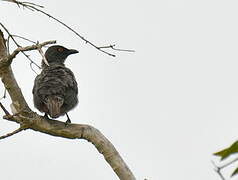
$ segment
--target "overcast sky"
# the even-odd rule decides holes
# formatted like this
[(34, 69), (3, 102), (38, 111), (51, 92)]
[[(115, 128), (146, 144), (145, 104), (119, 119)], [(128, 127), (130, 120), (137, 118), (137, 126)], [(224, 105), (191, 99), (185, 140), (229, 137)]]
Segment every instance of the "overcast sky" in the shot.
[[(162, 179), (199, 180), (203, 179), (216, 180), (220, 177), (214, 172), (211, 162), (213, 153), (233, 143), (237, 138), (238, 102), (238, 42), (238, 2), (234, 0), (227, 1), (223, 0), (158, 0), (137, 0), (63, 1), (53, 0), (49, 1), (31, 0), (45, 6), (45, 11), (60, 19), (73, 28), (87, 39), (99, 45), (116, 44), (118, 48), (135, 49), (135, 53), (116, 52), (117, 58), (110, 57), (93, 48), (83, 42), (71, 32), (51, 19), (36, 12), (20, 9), (16, 5), (0, 1), (0, 21), (8, 28), (10, 32), (36, 41), (57, 40), (57, 43), (69, 48), (77, 49), (80, 53), (69, 57), (66, 62), (66, 66), (72, 69), (79, 84), (79, 105), (69, 113), (72, 122), (92, 125), (100, 130), (113, 143), (137, 178), (141, 179), (156, 180)], [(101, 155), (97, 151), (93, 145), (83, 140), (71, 140), (55, 137), (28, 130), (1, 141), (0, 154), (1, 179), (8, 180), (24, 179), (29, 180), (55, 179), (60, 180), (87, 179), (116, 180), (117, 177)], [(12, 64), (16, 78), (31, 108), (38, 112), (33, 106), (31, 92), (35, 76), (29, 65), (29, 61), (20, 54)], [(0, 121), (0, 133), (4, 134), (16, 129), (17, 124), (6, 121)], [(36, 52), (32, 52), (31, 56), (39, 65), (42, 59)], [(10, 97), (0, 101), (9, 109)], [(65, 121), (67, 117), (60, 117), (59, 120)], [(3, 86), (0, 84), (1, 92), (3, 95)], [(25, 45), (30, 43), (18, 41)]]

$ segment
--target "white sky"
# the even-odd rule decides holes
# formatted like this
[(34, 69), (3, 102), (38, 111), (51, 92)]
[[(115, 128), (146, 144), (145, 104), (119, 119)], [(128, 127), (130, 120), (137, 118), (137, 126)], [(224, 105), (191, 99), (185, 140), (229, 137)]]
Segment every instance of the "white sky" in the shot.
[[(118, 48), (134, 49), (137, 53), (118, 53), (116, 58), (110, 57), (87, 45), (69, 31), (52, 20), (37, 13), (20, 9), (15, 5), (0, 1), (0, 21), (13, 33), (35, 40), (43, 41), (56, 39), (58, 43), (67, 47), (78, 49), (80, 53), (69, 57), (65, 65), (74, 72), (79, 84), (79, 105), (69, 115), (74, 123), (91, 124), (105, 134), (115, 146), (138, 179), (158, 180), (163, 179), (199, 180), (204, 179), (215, 180), (219, 178), (214, 171), (211, 163), (212, 153), (224, 148), (237, 139), (238, 100), (238, 56), (237, 52), (238, 44), (238, 27), (237, 23), (238, 11), (238, 2), (234, 0), (227, 1), (223, 0), (169, 0), (165, 1), (147, 0), (137, 0), (64, 1), (51, 0), (43, 2), (39, 1), (31, 1), (44, 5), (46, 11), (62, 20), (88, 39), (100, 45), (107, 45), (116, 43)], [(103, 158), (90, 143), (83, 140), (70, 140), (51, 136), (28, 130), (12, 137), (1, 141), (0, 154), (1, 179), (8, 180), (22, 179), (27, 180), (55, 179), (59, 180), (88, 179), (117, 179), (110, 167)], [(12, 64), (16, 77), (29, 104), (33, 108), (31, 91), (35, 75), (30, 69), (28, 60), (19, 54)], [(1, 135), (10, 132), (18, 127), (15, 123), (0, 120), (0, 129)], [(40, 64), (41, 58), (37, 53), (32, 53), (31, 57)], [(3, 103), (9, 108), (9, 96)], [(65, 122), (66, 116), (59, 119)], [(1, 93), (3, 93), (3, 88), (1, 84)]]

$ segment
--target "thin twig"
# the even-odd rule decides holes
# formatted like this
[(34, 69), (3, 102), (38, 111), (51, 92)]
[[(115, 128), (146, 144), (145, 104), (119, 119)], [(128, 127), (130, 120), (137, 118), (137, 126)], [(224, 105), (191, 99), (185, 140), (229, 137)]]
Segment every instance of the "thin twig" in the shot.
[(7, 55), (11, 54), (10, 53), (10, 37), (9, 35), (6, 42), (7, 50)]
[(110, 56), (114, 57), (117, 55), (108, 52), (102, 49), (111, 48), (113, 50), (118, 51), (135, 52), (134, 50), (130, 50), (114, 48), (115, 45), (103, 46), (102, 47), (98, 46), (85, 38), (72, 28), (62, 21), (57, 18), (56, 18), (50, 14), (36, 7), (44, 8), (42, 7), (44, 6), (37, 5), (33, 3), (26, 2), (22, 2), (14, 0), (3, 0), (6, 1), (11, 2), (17, 4), (18, 6), (22, 5), (20, 6), (27, 8), (31, 10), (34, 10), (51, 18), (59, 23), (68, 29), (72, 32), (82, 40), (86, 43), (92, 46), (98, 50)]
[(0, 106), (4, 112), (6, 116), (7, 115), (11, 115), (10, 114), (7, 110), (2, 104), (0, 101)]
[(113, 50), (120, 51), (131, 52), (135, 52), (135, 50), (121, 49), (112, 47)]
[(218, 167), (221, 169), (222, 169), (232, 164), (237, 161), (238, 161), (238, 157), (234, 159), (227, 163), (222, 166)]
[[(38, 43), (27, 38), (17, 35), (11, 35), (14, 37), (19, 38), (32, 43), (36, 44)], [(35, 65), (34, 61), (31, 61), (30, 64), (31, 70), (34, 72), (36, 72), (34, 73), (38, 75), (38, 73), (34, 70), (33, 65)], [(42, 69), (38, 66), (40, 65), (35, 66), (39, 69)], [(30, 56), (28, 55), (27, 55), (28, 57)]]
[[(17, 47), (21, 47), (17, 42), (12, 35), (5, 26), (1, 23), (0, 24), (7, 33), (9, 36), (9, 38), (11, 38), (13, 42), (14, 42)], [(25, 52), (21, 52), (30, 62), (40, 69), (42, 68), (32, 60), (29, 56), (29, 54), (28, 56)], [(32, 70), (34, 71), (33, 68)]]
[(11, 136), (16, 134), (22, 131), (23, 130), (25, 130), (25, 128), (19, 127), (19, 128), (12, 132), (2, 136), (0, 136), (0, 140)]
[(6, 98), (6, 88), (4, 88), (4, 93), (2, 97), (0, 99), (1, 100)]
[(42, 57), (43, 62), (48, 66), (50, 66), (46, 58), (45, 57), (45, 56), (41, 48), (38, 48), (38, 50), (40, 54)]
[(225, 179), (221, 172), (221, 168), (216, 165), (214, 161), (211, 161), (214, 166), (214, 171), (219, 175), (222, 180), (226, 180)]
[(123, 49), (115, 48), (116, 45), (114, 43), (113, 45), (105, 46), (98, 47), (101, 49), (108, 48), (110, 48), (117, 51), (122, 51), (131, 52), (135, 52), (135, 50)]
[(29, 2), (23, 2), (21, 3), (32, 5), (32, 6), (36, 6), (40, 8), (44, 8), (44, 6), (37, 4)]
[(35, 50), (37, 50), (41, 48), (46, 45), (51, 44), (53, 44), (57, 42), (54, 40), (51, 41), (47, 41), (42, 43), (35, 44), (30, 46), (23, 47), (19, 47), (15, 50), (7, 57), (8, 59), (8, 61), (10, 61), (14, 58), (15, 58), (16, 55), (20, 52)]
[(36, 44), (38, 43), (27, 38), (17, 35), (13, 35), (11, 36), (15, 37), (28, 41), (32, 43)]

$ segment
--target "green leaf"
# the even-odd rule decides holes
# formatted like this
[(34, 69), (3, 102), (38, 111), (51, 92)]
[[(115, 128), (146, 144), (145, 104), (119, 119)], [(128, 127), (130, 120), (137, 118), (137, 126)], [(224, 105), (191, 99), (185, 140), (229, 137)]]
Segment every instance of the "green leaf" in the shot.
[(236, 168), (232, 174), (231, 177), (232, 177), (237, 174), (238, 174), (238, 168)]
[[(221, 160), (223, 160), (231, 155), (235, 153), (238, 153), (238, 141), (237, 141), (234, 143), (229, 147), (218, 152), (217, 152), (213, 154), (221, 157)], [(238, 170), (236, 169), (233, 173), (235, 172), (235, 175), (236, 173), (235, 171), (237, 170), (238, 173)]]

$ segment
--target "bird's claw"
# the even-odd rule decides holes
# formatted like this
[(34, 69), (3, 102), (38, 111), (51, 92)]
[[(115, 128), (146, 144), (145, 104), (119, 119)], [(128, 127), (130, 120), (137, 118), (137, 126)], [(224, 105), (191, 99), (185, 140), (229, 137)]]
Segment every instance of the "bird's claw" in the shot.
[(65, 126), (69, 126), (67, 125), (71, 124), (71, 120), (68, 118), (66, 122), (65, 121)]

